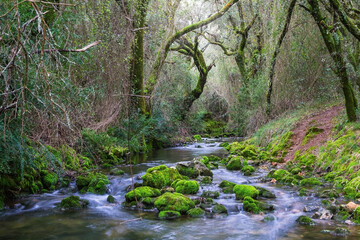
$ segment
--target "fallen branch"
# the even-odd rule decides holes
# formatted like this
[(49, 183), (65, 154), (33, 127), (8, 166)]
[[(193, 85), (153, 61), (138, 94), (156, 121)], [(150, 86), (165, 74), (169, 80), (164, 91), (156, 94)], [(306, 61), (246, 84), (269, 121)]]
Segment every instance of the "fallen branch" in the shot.
[[(53, 52), (83, 52), (94, 46), (98, 45), (101, 41), (100, 40), (95, 42), (94, 42), (88, 45), (83, 48), (79, 49), (44, 49), (43, 51), (44, 53)], [(36, 53), (41, 53), (41, 50), (37, 50)]]

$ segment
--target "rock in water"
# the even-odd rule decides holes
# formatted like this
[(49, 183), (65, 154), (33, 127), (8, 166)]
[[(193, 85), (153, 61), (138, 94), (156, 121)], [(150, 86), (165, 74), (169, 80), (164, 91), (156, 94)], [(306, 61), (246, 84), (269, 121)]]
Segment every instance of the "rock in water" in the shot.
[(176, 166), (176, 168), (180, 174), (187, 176), (194, 179), (198, 177), (199, 176), (208, 176), (212, 177), (213, 175), (212, 171), (202, 162), (199, 160), (195, 159), (189, 162), (179, 163)]

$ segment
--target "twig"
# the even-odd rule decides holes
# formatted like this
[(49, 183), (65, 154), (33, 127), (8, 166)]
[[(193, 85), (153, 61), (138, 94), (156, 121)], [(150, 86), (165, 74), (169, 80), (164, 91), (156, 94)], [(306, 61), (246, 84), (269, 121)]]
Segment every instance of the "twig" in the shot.
[[(83, 52), (94, 46), (98, 45), (101, 41), (102, 40), (98, 40), (98, 41), (92, 43), (88, 45), (83, 48), (79, 49), (45, 49), (43, 50), (44, 54), (46, 51), (46, 53), (53, 52)], [(41, 50), (38, 50), (34, 53), (41, 53)]]

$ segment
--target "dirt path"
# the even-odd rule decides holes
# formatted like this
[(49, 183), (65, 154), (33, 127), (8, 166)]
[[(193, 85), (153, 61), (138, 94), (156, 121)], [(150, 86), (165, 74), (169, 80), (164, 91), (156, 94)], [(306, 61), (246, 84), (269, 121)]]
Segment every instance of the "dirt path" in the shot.
[[(314, 146), (320, 146), (327, 142), (332, 129), (334, 128), (333, 118), (337, 116), (344, 108), (341, 104), (337, 106), (334, 106), (326, 109), (320, 112), (315, 113), (308, 116), (304, 119), (299, 122), (292, 131), (293, 131), (293, 135), (291, 139), (292, 145), (289, 150), (288, 154), (284, 158), (285, 162), (292, 160), (294, 158), (294, 154), (299, 150), (302, 152)], [(311, 127), (316, 127), (324, 131), (318, 134), (313, 138), (307, 141), (306, 145), (302, 145), (305, 136), (307, 131)]]

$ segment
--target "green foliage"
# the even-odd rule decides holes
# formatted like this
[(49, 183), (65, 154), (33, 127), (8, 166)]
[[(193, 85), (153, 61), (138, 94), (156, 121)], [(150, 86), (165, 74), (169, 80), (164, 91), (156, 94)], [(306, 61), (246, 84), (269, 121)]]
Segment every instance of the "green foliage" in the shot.
[(100, 173), (89, 173), (85, 175), (78, 176), (76, 180), (76, 184), (80, 193), (84, 193), (89, 192), (102, 195), (106, 193), (107, 189), (106, 185), (110, 183), (106, 176)]

